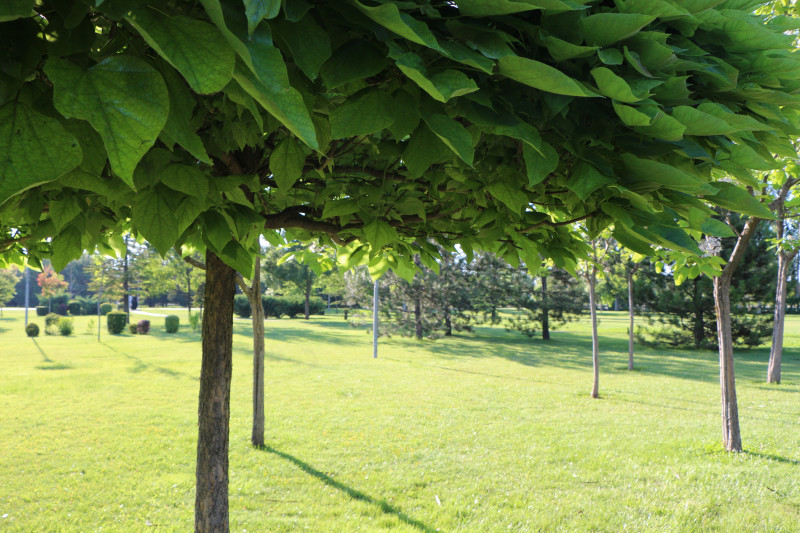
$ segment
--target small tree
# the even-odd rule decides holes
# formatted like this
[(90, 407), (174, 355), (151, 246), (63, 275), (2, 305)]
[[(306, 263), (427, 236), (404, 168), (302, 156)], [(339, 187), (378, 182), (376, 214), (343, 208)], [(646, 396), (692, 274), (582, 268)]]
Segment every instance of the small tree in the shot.
[(45, 265), (42, 271), (37, 277), (37, 282), (41, 289), (43, 297), (48, 298), (48, 310), (52, 312), (52, 298), (57, 294), (65, 292), (68, 287), (68, 283), (64, 281), (61, 275), (56, 273), (51, 265)]
[(20, 278), (18, 269), (0, 269), (0, 317), (2, 317), (2, 308), (12, 299), (13, 299), (16, 293), (16, 286)]

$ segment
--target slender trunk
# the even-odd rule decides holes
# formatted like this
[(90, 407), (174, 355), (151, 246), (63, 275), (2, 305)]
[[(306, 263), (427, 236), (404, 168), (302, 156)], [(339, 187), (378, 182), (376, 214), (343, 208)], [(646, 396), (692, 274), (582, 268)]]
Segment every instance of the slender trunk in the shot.
[(549, 304), (548, 299), (547, 276), (542, 276), (542, 287), (541, 291), (542, 299), (542, 340), (550, 340), (549, 317)]
[(767, 383), (774, 383), (779, 384), (781, 380), (781, 371), (786, 302), (788, 279), (788, 273), (794, 254), (790, 256), (785, 251), (779, 251), (778, 256), (778, 272), (773, 331), (772, 342), (769, 360), (767, 379)]
[(124, 259), (123, 268), (123, 309), (126, 314), (126, 322), (130, 322), (130, 314), (129, 291), (129, 279), (128, 275), (129, 271), (129, 256), (127, 246), (127, 236), (125, 240), (126, 246), (125, 255)]
[(592, 266), (588, 278), (590, 306), (590, 312), (592, 327), (592, 353), (593, 375), (593, 386), (591, 395), (593, 399), (599, 397), (599, 347), (597, 326), (596, 303), (596, 267)]
[(452, 336), (452, 325), (451, 312), (450, 307), (446, 304), (444, 313), (445, 331), (445, 336)]
[(378, 356), (379, 321), (379, 285), (376, 279), (373, 286), (373, 358), (377, 358)]
[(264, 446), (265, 442), (264, 434), (265, 426), (264, 395), (264, 367), (265, 345), (264, 323), (265, 315), (261, 297), (260, 272), (260, 259), (256, 258), (253, 277), (248, 295), (252, 312), (253, 342), (253, 417), (251, 443), (256, 447)]
[(304, 310), (305, 314), (305, 320), (309, 320), (310, 316), (310, 297), (312, 284), (312, 280), (310, 274), (306, 281), (305, 294), (305, 303), (304, 301), (305, 306)]
[(421, 317), (421, 303), (419, 298), (416, 298), (414, 302), (415, 304), (414, 310), (415, 322), (415, 334), (417, 339), (421, 340), (423, 337), (423, 331)]
[(629, 340), (628, 363), (628, 370), (634, 370), (634, 310), (633, 287), (633, 273), (628, 269), (626, 269), (626, 277), (628, 293), (629, 321)]
[(192, 303), (191, 280), (191, 272), (187, 272), (187, 305), (188, 315), (187, 319), (191, 321)]
[(714, 293), (719, 345), (720, 367), (720, 383), (721, 387), (723, 444), (727, 451), (741, 452), (742, 448), (738, 416), (738, 406), (736, 396), (730, 309), (730, 288), (731, 276), (724, 274), (714, 278)]
[(228, 511), (228, 460), (231, 370), (232, 362), (232, 328), (233, 302), (235, 291), (235, 271), (210, 251), (206, 252), (206, 281), (205, 304), (206, 316), (202, 323), (202, 363), (200, 381), (196, 481), (195, 532), (200, 533), (229, 532)]
[(699, 278), (695, 278), (693, 281), (693, 301), (694, 317), (693, 336), (695, 347), (700, 347), (703, 343), (705, 339), (705, 331), (704, 312), (705, 310), (702, 304), (701, 295), (699, 288)]

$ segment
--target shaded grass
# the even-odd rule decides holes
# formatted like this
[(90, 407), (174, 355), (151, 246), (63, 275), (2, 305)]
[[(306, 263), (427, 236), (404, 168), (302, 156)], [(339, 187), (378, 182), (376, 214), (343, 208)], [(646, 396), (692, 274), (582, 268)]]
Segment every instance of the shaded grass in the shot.
[[(267, 322), (267, 449), (249, 446), (251, 346), (249, 320), (235, 320), (231, 434), (230, 522), (233, 531), (699, 531), (800, 531), (798, 396), (800, 385), (800, 320), (789, 317), (783, 385), (765, 385), (767, 348), (736, 353), (736, 365), (745, 454), (729, 455), (720, 450), (717, 353), (637, 349), (636, 372), (627, 372), (626, 316), (614, 313), (601, 314), (601, 400), (592, 400), (590, 343), (586, 324), (571, 324), (547, 343), (492, 328), (478, 328), (474, 334), (424, 343), (402, 338), (382, 339), (377, 361), (372, 359), (371, 336), (336, 317)], [(20, 314), (2, 324), (8, 329), (0, 338), (4, 373), (0, 381), (0, 516), (0, 531), (187, 531), (192, 525), (198, 376), (200, 363), (199, 335), (182, 326), (179, 335), (167, 335), (156, 317), (149, 336), (93, 336), (25, 338)], [(36, 366), (65, 365), (61, 372), (44, 372)], [(79, 317), (75, 332), (86, 330)]]

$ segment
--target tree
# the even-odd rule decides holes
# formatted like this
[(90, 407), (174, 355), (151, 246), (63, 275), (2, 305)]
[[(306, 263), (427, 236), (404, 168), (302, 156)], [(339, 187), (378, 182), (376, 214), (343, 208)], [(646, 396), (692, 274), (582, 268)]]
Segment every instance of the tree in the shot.
[(207, 254), (195, 529), (227, 531), (227, 451), (231, 316), (236, 269), (250, 277), (261, 234), (282, 229), (291, 240), (347, 245), (350, 264), (369, 263), (375, 276), (392, 269), (409, 280), (416, 269), (412, 258), (435, 262), (438, 253), (429, 238), (448, 248), (493, 250), (509, 261), (536, 264), (543, 255), (569, 271), (586, 252), (572, 225), (583, 221), (598, 230), (613, 225), (615, 237), (627, 247), (688, 247), (686, 228), (699, 228), (709, 214), (691, 212), (699, 194), (713, 204), (727, 203), (738, 186), (716, 182), (716, 170), (750, 165), (751, 152), (785, 148), (793, 122), (780, 120), (796, 106), (797, 59), (789, 53), (791, 21), (752, 15), (738, 4), (716, 7), (642, 3), (598, 4), (555, 1), (546, 7), (520, 2), (373, 3), (369, 1), (304, 3), (207, 0), (147, 4), (147, 0), (23, 0), (4, 4), (0, 14), (0, 50), (4, 58), (0, 112), (0, 245), (4, 264), (50, 258), (57, 270), (86, 249), (108, 245), (128, 230), (152, 243), (162, 254), (185, 243)]
[(45, 265), (42, 271), (37, 277), (37, 284), (41, 287), (42, 295), (49, 300), (48, 301), (49, 310), (52, 311), (52, 299), (55, 295), (65, 292), (68, 286), (68, 283), (62, 279), (62, 276), (54, 271), (50, 265)]
[(2, 317), (2, 307), (6, 305), (16, 294), (16, 286), (20, 277), (17, 269), (0, 269), (0, 317)]

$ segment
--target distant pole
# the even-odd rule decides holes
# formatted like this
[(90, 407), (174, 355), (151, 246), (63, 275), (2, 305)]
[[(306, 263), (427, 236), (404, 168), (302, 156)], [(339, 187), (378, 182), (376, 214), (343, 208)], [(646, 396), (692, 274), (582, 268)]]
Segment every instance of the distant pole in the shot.
[(24, 274), (25, 276), (25, 324), (26, 328), (28, 324), (28, 318), (29, 296), (30, 274), (30, 269), (26, 266)]
[(98, 342), (100, 342), (101, 326), (101, 309), (100, 311), (102, 295), (102, 290), (99, 290), (98, 293), (97, 307), (98, 323), (98, 330), (97, 334)]
[(378, 354), (378, 329), (379, 325), (378, 308), (378, 300), (379, 294), (378, 283), (377, 279), (374, 283), (373, 294), (373, 358), (377, 358)]

